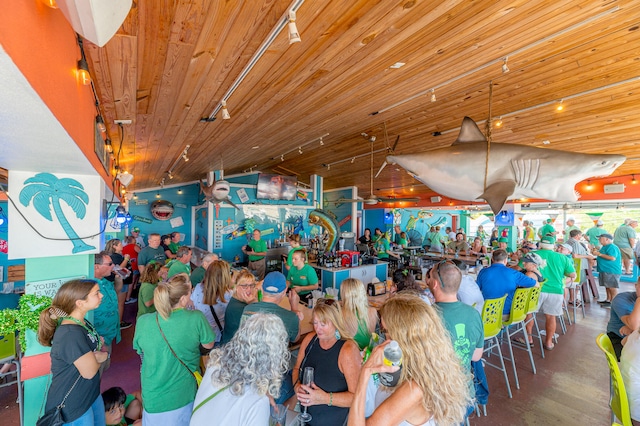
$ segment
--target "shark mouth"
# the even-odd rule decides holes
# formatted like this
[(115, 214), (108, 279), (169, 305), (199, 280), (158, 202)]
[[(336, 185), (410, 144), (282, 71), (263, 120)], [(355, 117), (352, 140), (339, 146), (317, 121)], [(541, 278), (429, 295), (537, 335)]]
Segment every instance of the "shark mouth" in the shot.
[(164, 221), (169, 220), (172, 216), (174, 212), (174, 208), (172, 203), (168, 201), (164, 200), (159, 200), (152, 203), (150, 210), (152, 215), (155, 219)]

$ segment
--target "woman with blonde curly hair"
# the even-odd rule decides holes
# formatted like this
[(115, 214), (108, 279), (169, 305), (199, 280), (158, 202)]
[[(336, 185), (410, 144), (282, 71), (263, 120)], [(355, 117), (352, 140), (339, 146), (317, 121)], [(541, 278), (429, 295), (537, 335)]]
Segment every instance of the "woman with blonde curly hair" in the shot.
[(281, 319), (273, 314), (256, 313), (247, 319), (227, 345), (215, 349), (210, 353), (206, 371), (195, 400), (190, 426), (207, 425), (241, 426), (246, 425), (265, 425), (269, 422), (270, 410), (269, 397), (275, 398), (279, 396), (282, 379), (288, 367), (290, 355), (288, 349), (288, 334)]
[[(377, 385), (373, 373), (396, 371), (398, 367), (385, 366), (383, 352), (389, 340), (375, 348), (370, 357), (362, 368), (349, 417), (349, 425), (357, 426), (370, 424), (399, 425), (436, 425), (444, 426), (461, 424), (464, 420), (468, 407), (472, 402), (469, 385), (470, 378), (456, 355), (449, 335), (438, 313), (433, 307), (426, 304), (417, 296), (409, 293), (399, 293), (384, 304), (381, 310), (381, 324), (386, 330), (386, 338), (396, 340), (403, 352), (402, 368), (398, 384), (393, 388), (386, 388)], [(376, 397), (368, 400), (367, 394)], [(368, 386), (371, 392), (367, 392)]]
[(232, 295), (231, 286), (232, 279), (229, 263), (223, 260), (216, 260), (209, 265), (206, 271), (203, 281), (195, 286), (191, 295), (191, 299), (195, 308), (201, 311), (205, 316), (216, 336), (216, 342), (220, 342), (225, 328), (225, 312), (230, 299)]
[[(312, 418), (306, 425), (341, 425), (345, 422), (353, 399), (361, 364), (361, 358), (358, 346), (352, 338), (345, 326), (339, 303), (334, 299), (320, 299), (314, 308), (312, 317), (314, 332), (308, 334), (303, 340), (301, 344), (295, 366), (292, 372), (292, 378), (298, 401), (311, 414)], [(302, 373), (306, 367), (313, 367), (315, 371), (313, 383), (309, 386), (302, 384)]]
[(213, 348), (215, 336), (206, 319), (200, 311), (183, 309), (190, 303), (191, 283), (187, 274), (182, 273), (174, 276), (167, 282), (161, 282), (154, 291), (154, 302), (157, 312), (153, 314), (142, 315), (138, 320), (133, 341), (133, 347), (142, 358), (141, 381), (143, 405), (143, 425), (160, 425), (187, 426), (190, 420), (197, 388), (197, 380), (193, 373), (199, 370), (201, 352)]
[(371, 334), (375, 331), (378, 321), (377, 310), (369, 305), (365, 288), (363, 282), (358, 279), (352, 278), (343, 280), (340, 286), (340, 297), (342, 301), (342, 311), (344, 319), (345, 327), (359, 347), (361, 351), (368, 346), (370, 342)]
[(38, 340), (42, 345), (51, 347), (51, 367), (52, 377), (46, 400), (45, 413), (52, 411), (64, 401), (62, 415), (65, 422), (80, 425), (105, 425), (103, 398), (100, 393), (100, 365), (106, 361), (109, 355), (107, 351), (102, 351), (104, 342), (92, 324), (85, 319), (86, 314), (100, 305), (102, 298), (99, 285), (94, 280), (72, 280), (62, 285), (54, 297), (51, 306), (41, 311), (38, 330)]

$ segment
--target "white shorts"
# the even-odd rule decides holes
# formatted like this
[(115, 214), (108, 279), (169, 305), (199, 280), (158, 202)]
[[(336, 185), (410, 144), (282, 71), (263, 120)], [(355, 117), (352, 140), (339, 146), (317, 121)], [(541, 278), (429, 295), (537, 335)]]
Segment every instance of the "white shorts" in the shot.
[(541, 292), (539, 299), (539, 312), (548, 315), (559, 316), (563, 314), (562, 308), (562, 304), (564, 299), (564, 295), (560, 294)]
[(142, 422), (143, 426), (165, 425), (180, 426), (187, 426), (189, 425), (193, 409), (193, 401), (183, 407), (174, 410), (158, 413), (149, 413), (145, 410), (143, 410)]

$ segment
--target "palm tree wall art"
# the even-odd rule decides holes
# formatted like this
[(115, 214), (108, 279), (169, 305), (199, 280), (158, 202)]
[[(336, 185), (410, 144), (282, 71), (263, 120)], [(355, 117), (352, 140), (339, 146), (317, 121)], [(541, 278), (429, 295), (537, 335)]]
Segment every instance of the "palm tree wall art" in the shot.
[(84, 242), (71, 225), (62, 208), (62, 202), (69, 206), (78, 219), (84, 219), (87, 210), (85, 206), (89, 204), (89, 198), (82, 184), (73, 178), (59, 178), (50, 173), (40, 173), (24, 180), (24, 186), (19, 195), (19, 202), (27, 208), (31, 202), (37, 212), (46, 219), (53, 222), (52, 209), (56, 219), (73, 245), (72, 254), (95, 250), (95, 247)]

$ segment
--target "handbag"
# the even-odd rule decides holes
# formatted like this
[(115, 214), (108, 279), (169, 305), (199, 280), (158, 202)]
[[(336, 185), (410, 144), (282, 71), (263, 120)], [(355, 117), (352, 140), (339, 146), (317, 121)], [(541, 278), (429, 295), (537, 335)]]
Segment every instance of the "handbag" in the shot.
[(67, 398), (76, 385), (79, 380), (81, 376), (79, 375), (72, 386), (66, 394), (60, 404), (54, 408), (49, 410), (37, 421), (36, 426), (62, 426), (65, 422), (64, 417), (62, 413)]
[[(202, 380), (202, 375), (197, 371), (191, 371), (189, 367), (180, 359), (170, 345), (159, 324), (158, 314), (156, 312), (156, 322), (162, 336), (174, 357), (185, 367), (196, 381), (198, 388)], [(39, 426), (41, 425), (36, 425)]]
[(221, 341), (224, 333), (224, 332), (223, 328), (219, 319), (214, 310), (213, 306), (209, 305), (210, 310), (217, 325), (219, 330), (220, 330), (220, 339)]

